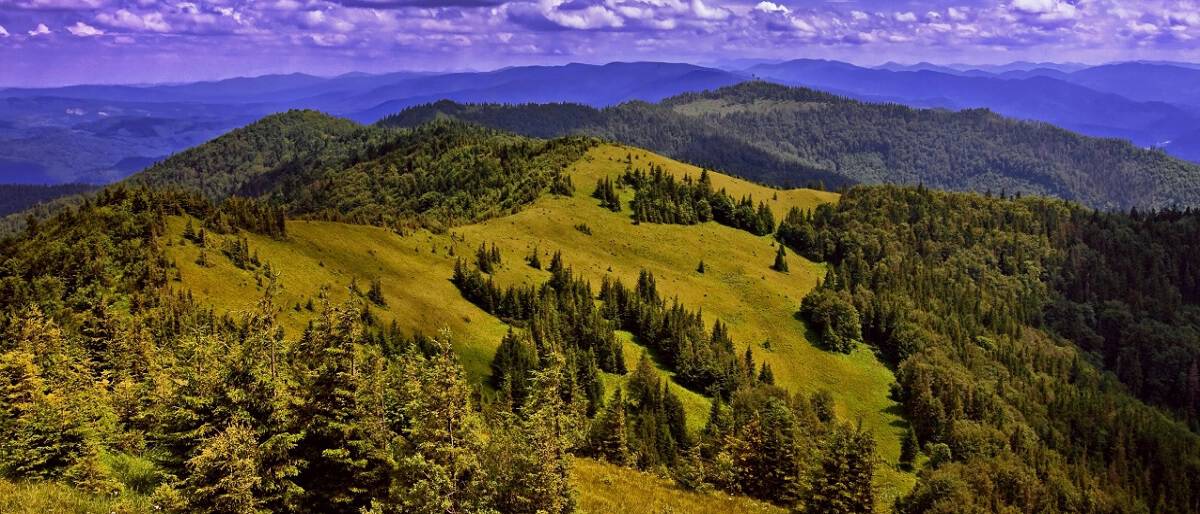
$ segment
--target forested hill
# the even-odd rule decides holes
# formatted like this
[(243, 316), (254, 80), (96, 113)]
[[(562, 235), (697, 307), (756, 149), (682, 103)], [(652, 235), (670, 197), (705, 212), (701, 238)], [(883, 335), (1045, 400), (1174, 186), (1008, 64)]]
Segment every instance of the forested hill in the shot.
[(769, 184), (795, 186), (823, 183), (829, 189), (849, 184), (920, 184), (946, 190), (1050, 195), (1104, 209), (1199, 205), (1200, 201), (1200, 167), (1120, 140), (1086, 137), (1042, 123), (1011, 120), (985, 110), (944, 111), (914, 109), (898, 105), (865, 103), (811, 90), (757, 82), (748, 82), (708, 92), (683, 94), (657, 103), (631, 102), (603, 109), (571, 104), (517, 105), (466, 105), (443, 101), (406, 110), (380, 121), (383, 126), (413, 126), (438, 117), (451, 117), (537, 137), (584, 134), (616, 140)]
[(181, 189), (200, 193), (211, 200), (219, 201), (233, 196), (265, 199), (288, 216), (393, 226), (414, 223), (426, 226), (473, 221), (514, 211), (547, 190), (566, 191), (573, 187), (561, 169), (578, 159), (595, 142), (588, 138), (570, 137), (546, 141), (509, 134), (463, 122), (439, 121), (411, 129), (392, 129), (362, 125), (313, 111), (294, 111), (269, 117), (170, 158), (127, 179), (126, 184)]

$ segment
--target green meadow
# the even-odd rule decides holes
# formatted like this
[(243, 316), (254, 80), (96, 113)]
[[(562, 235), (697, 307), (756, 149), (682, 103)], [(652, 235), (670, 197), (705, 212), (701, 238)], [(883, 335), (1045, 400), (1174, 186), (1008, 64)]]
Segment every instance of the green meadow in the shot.
[[(905, 422), (896, 414), (900, 407), (887, 396), (894, 376), (866, 347), (845, 355), (822, 351), (807, 338), (805, 324), (794, 316), (802, 299), (824, 275), (823, 266), (789, 254), (789, 274), (770, 270), (776, 251), (774, 240), (710, 222), (693, 226), (634, 224), (627, 207), (633, 190), (621, 190), (625, 212), (605, 210), (590, 196), (599, 177), (615, 178), (624, 171), (627, 158), (644, 170), (651, 162), (678, 176), (698, 177), (700, 169), (640, 150), (614, 145), (596, 147), (568, 170), (576, 188), (573, 197), (546, 195), (519, 213), (439, 234), (424, 231), (402, 234), (383, 228), (316, 221), (288, 221), (285, 241), (245, 233), (252, 251), (277, 274), (282, 288), (276, 299), (284, 329), (294, 338), (313, 314), (305, 307), (325, 287), (332, 301), (348, 299), (352, 281), (365, 291), (371, 279), (379, 279), (388, 305), (373, 310), (386, 323), (394, 319), (401, 328), (433, 334), (443, 327), (450, 329), (463, 364), (475, 380), (486, 380), (492, 356), (508, 326), (463, 299), (449, 280), (457, 257), (470, 262), (480, 244), (497, 245), (504, 259), (495, 279), (502, 284), (541, 283), (549, 274), (525, 265), (525, 258), (537, 249), (544, 264), (559, 250), (567, 264), (597, 287), (605, 275), (633, 285), (642, 269), (654, 272), (660, 293), (702, 313), (708, 325), (718, 318), (727, 323), (738, 346), (752, 348), (756, 361), (771, 363), (778, 385), (807, 394), (823, 389), (832, 392), (840, 418), (861, 424), (876, 435), (880, 460), (876, 480), (879, 506), (911, 488), (916, 478), (895, 468)], [(206, 267), (196, 263), (201, 249), (180, 237), (187, 219), (174, 218), (165, 241), (168, 253), (181, 269), (179, 287), (220, 312), (238, 313), (252, 308), (264, 292), (263, 272), (242, 270), (220, 255), (220, 236), (209, 237)], [(806, 209), (838, 199), (836, 194), (810, 190), (775, 190), (714, 172), (711, 182), (737, 198), (747, 194), (768, 203), (779, 220), (792, 206)], [(627, 478), (632, 471), (580, 459), (575, 470), (583, 505), (591, 512), (641, 511), (642, 505), (627, 505), (615, 496), (606, 499), (595, 484), (605, 475), (650, 487), (656, 483)], [(704, 396), (675, 386), (686, 406), (690, 428), (700, 430), (710, 404)], [(632, 370), (643, 349), (624, 332), (625, 356)], [(610, 375), (604, 378), (609, 391), (625, 379)], [(718, 510), (744, 510), (731, 504)], [(696, 271), (702, 260), (707, 271)], [(705, 512), (678, 507), (676, 511)], [(576, 227), (586, 224), (589, 234)]]

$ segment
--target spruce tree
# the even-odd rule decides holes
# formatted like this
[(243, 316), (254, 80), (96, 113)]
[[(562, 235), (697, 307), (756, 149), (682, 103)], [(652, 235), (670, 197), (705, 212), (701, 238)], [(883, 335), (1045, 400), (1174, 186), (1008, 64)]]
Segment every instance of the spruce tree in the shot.
[(622, 390), (618, 387), (597, 420), (593, 430), (591, 445), (596, 456), (618, 465), (625, 465), (629, 463), (629, 450), (625, 402)]
[(901, 442), (901, 450), (899, 462), (901, 468), (906, 471), (911, 471), (913, 467), (919, 448), (919, 444), (916, 438), (915, 432), (910, 427), (905, 433)]
[(777, 251), (774, 262), (771, 268), (777, 272), (786, 273), (789, 271), (784, 245), (780, 244), (777, 247)]

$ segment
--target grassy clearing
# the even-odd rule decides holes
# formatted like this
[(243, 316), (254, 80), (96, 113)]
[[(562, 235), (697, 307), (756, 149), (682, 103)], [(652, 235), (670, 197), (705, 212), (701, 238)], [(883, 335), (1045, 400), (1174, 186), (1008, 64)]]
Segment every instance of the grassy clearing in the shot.
[(787, 511), (769, 504), (718, 492), (698, 492), (681, 489), (669, 479), (588, 459), (579, 458), (573, 461), (573, 482), (578, 493), (577, 504), (580, 512), (588, 514), (629, 513), (663, 514), (672, 513), (706, 514), (753, 513), (783, 513)]
[(8, 514), (119, 514), (148, 513), (154, 510), (146, 498), (134, 495), (124, 495), (113, 498), (93, 495), (64, 485), (51, 482), (35, 482), (29, 483), (0, 480), (0, 512)]
[[(912, 486), (916, 477), (895, 470), (904, 423), (887, 393), (894, 376), (868, 350), (860, 349), (847, 356), (818, 350), (805, 336), (805, 325), (793, 317), (803, 296), (824, 276), (823, 266), (789, 255), (790, 274), (770, 270), (776, 249), (773, 240), (712, 223), (691, 226), (632, 224), (629, 211), (614, 213), (600, 207), (590, 196), (597, 178), (621, 174), (627, 154), (643, 169), (652, 161), (673, 174), (699, 176), (699, 169), (636, 149), (609, 145), (594, 149), (570, 171), (577, 190), (573, 197), (546, 196), (518, 214), (455, 229), (449, 234), (414, 233), (403, 237), (385, 229), (321, 222), (289, 221), (286, 242), (248, 235), (252, 248), (277, 270), (284, 288), (279, 300), (284, 325), (294, 337), (312, 314), (301, 307), (326, 284), (334, 301), (346, 298), (352, 278), (365, 290), (370, 278), (379, 277), (389, 306), (376, 311), (385, 322), (395, 319), (403, 328), (434, 334), (442, 326), (450, 328), (466, 369), (479, 381), (487, 377), (492, 354), (508, 327), (464, 300), (449, 281), (456, 255), (470, 260), (480, 243), (497, 244), (505, 260), (496, 276), (501, 284), (542, 283), (549, 274), (526, 266), (523, 259), (536, 248), (546, 264), (554, 251), (562, 251), (566, 263), (596, 286), (606, 274), (632, 285), (643, 268), (654, 272), (661, 294), (675, 296), (690, 309), (702, 309), (707, 324), (718, 318), (728, 323), (736, 343), (752, 347), (759, 362), (769, 361), (781, 386), (807, 394), (823, 388), (833, 392), (839, 416), (853, 422), (859, 420), (876, 435), (881, 459), (877, 481), (881, 506)], [(207, 250), (211, 267), (196, 266), (197, 247), (179, 244), (184, 220), (174, 218), (168, 251), (182, 269), (183, 286), (219, 310), (238, 311), (251, 308), (262, 292), (252, 273), (235, 268), (214, 247)], [(810, 208), (822, 202), (836, 201), (837, 195), (813, 190), (775, 190), (715, 173), (712, 182), (735, 197), (749, 194), (769, 204), (780, 220), (790, 207)], [(699, 428), (707, 417), (708, 399), (687, 391), (682, 396), (691, 428)], [(626, 357), (632, 369), (642, 349), (626, 335)], [(611, 376), (605, 378), (610, 388), (624, 378)], [(634, 192), (621, 191), (626, 208)], [(706, 263), (706, 274), (695, 271), (701, 259)], [(587, 224), (591, 236), (574, 227)]]

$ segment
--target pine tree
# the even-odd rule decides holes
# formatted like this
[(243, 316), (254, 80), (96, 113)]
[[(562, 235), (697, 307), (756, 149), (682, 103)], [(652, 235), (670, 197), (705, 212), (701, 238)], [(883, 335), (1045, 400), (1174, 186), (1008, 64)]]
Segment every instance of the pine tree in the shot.
[(901, 469), (908, 471), (912, 470), (919, 449), (919, 445), (915, 433), (911, 428), (906, 431), (901, 443), (901, 450), (899, 462)]
[(383, 294), (382, 287), (380, 279), (376, 277), (371, 281), (367, 295), (368, 300), (378, 306), (383, 307), (387, 305), (386, 299)]
[(491, 365), (493, 386), (499, 388), (507, 383), (515, 407), (519, 407), (523, 404), (528, 392), (530, 375), (532, 371), (538, 368), (538, 352), (532, 341), (526, 336), (517, 334), (510, 328), (497, 350)]
[(806, 505), (814, 512), (845, 514), (871, 512), (874, 507), (874, 494), (872, 483), (875, 455), (875, 442), (869, 433), (849, 425), (842, 425), (835, 428), (822, 454), (822, 462), (813, 476)]
[(703, 274), (706, 272), (706, 268), (705, 264), (703, 260), (701, 260), (697, 268), (697, 272), (701, 274)]
[(247, 425), (237, 423), (227, 427), (221, 432), (206, 440), (198, 449), (197, 454), (188, 460), (189, 473), (184, 485), (189, 504), (189, 509), (197, 511), (233, 514), (259, 514), (263, 506), (257, 495), (261, 486), (258, 461), (258, 447), (253, 430)]
[(767, 385), (775, 385), (775, 380), (772, 369), (769, 363), (764, 362), (762, 365), (757, 379), (759, 383)]
[(591, 447), (597, 456), (617, 465), (627, 465), (630, 461), (630, 453), (628, 441), (628, 429), (626, 425), (626, 408), (622, 390), (618, 387), (597, 420), (593, 430)]
[(778, 272), (785, 273), (789, 271), (784, 245), (780, 244), (777, 247), (777, 251), (772, 269)]
[(540, 270), (542, 267), (539, 254), (539, 250), (536, 245), (533, 250), (527, 259), (527, 263), (528, 263), (530, 267)]

